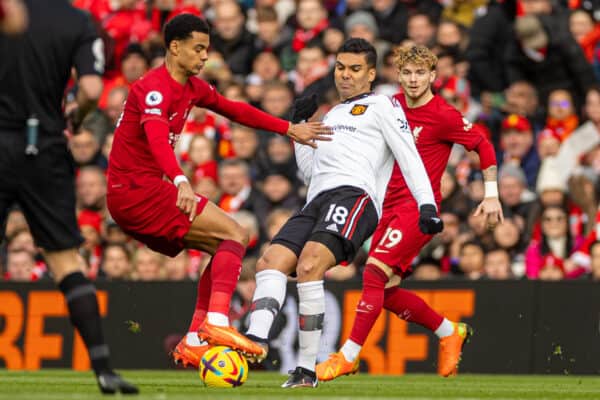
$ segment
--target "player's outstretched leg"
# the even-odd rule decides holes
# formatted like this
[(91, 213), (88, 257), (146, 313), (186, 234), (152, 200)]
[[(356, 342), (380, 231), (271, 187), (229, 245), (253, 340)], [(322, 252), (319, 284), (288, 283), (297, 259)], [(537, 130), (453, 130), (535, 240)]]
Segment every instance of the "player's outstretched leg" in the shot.
[(349, 339), (344, 344), (338, 353), (331, 354), (327, 361), (317, 364), (316, 371), (319, 380), (325, 381), (329, 381), (344, 375), (354, 374), (358, 371), (359, 365), (359, 353), (368, 335), (381, 312), (383, 306), (385, 286), (389, 279), (385, 272), (374, 264), (368, 263), (365, 268), (363, 275), (363, 288), (360, 301), (357, 306), (353, 325)]
[(197, 290), (197, 300), (194, 313), (187, 334), (180, 341), (172, 352), (172, 356), (175, 364), (181, 364), (185, 367), (189, 366), (194, 368), (198, 368), (201, 358), (210, 346), (207, 342), (200, 340), (197, 333), (200, 324), (205, 320), (209, 304), (212, 283), (211, 276), (211, 263), (209, 263), (205, 269), (198, 283)]
[(428, 329), (436, 334), (440, 339), (438, 362), (438, 374), (445, 377), (457, 374), (464, 344), (467, 343), (473, 332), (472, 328), (464, 323), (460, 323), (452, 322), (435, 312), (428, 304), (415, 294), (407, 290), (396, 287), (385, 289), (384, 308), (396, 314), (401, 318), (407, 321), (416, 323)]
[(237, 241), (231, 240), (223, 240), (217, 248), (212, 260), (211, 275), (212, 284), (207, 316), (205, 320), (200, 324), (198, 331), (198, 337), (212, 345), (221, 345), (230, 347), (250, 356), (264, 354), (264, 349), (241, 334), (234, 328), (230, 326), (228, 317), (231, 298), (236, 286), (241, 268), (242, 259), (245, 253), (245, 247)]

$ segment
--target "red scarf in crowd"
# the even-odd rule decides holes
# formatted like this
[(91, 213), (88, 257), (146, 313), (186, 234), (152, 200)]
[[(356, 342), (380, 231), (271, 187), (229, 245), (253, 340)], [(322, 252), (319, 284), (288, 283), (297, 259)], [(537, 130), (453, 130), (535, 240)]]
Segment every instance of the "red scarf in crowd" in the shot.
[(308, 42), (317, 36), (328, 27), (329, 23), (327, 19), (323, 19), (313, 28), (309, 30), (299, 29), (296, 30), (293, 39), (292, 44), (292, 48), (294, 52), (298, 52), (304, 48)]

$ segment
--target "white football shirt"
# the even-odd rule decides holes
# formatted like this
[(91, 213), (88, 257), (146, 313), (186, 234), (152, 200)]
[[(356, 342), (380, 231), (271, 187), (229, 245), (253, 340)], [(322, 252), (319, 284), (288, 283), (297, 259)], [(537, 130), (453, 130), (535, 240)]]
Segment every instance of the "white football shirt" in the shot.
[(305, 145), (295, 144), (297, 162), (308, 186), (307, 203), (315, 198), (319, 193), (342, 186), (353, 186), (365, 190), (371, 198), (380, 217), (386, 188), (392, 172), (393, 162), (397, 161), (409, 188), (419, 206), (426, 204), (436, 205), (429, 179), (415, 145), (407, 120), (401, 107), (392, 103), (391, 99), (386, 96), (368, 93), (347, 100), (335, 106), (325, 116), (322, 122), (334, 130), (333, 141), (319, 141), (317, 150)]

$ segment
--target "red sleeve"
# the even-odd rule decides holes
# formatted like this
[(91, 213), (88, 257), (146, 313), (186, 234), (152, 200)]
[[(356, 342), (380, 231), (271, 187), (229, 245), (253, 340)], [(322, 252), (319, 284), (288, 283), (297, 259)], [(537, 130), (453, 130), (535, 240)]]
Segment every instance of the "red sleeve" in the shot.
[(475, 149), (479, 156), (480, 160), (480, 169), (484, 170), (492, 166), (497, 165), (496, 155), (495, 154), (495, 150), (492, 144), (483, 136), (479, 143), (475, 148)]
[(445, 123), (444, 122), (445, 128), (440, 131), (443, 136), (442, 140), (463, 145), (468, 151), (474, 150), (484, 138), (482, 132), (465, 118), (456, 109), (449, 107), (442, 111), (446, 114)]
[(247, 126), (252, 128), (276, 132), (283, 135), (287, 133), (289, 126), (289, 122), (266, 113), (244, 102), (233, 101), (226, 98), (218, 93), (215, 88), (200, 80), (196, 80), (196, 88), (202, 96), (195, 106), (208, 108), (224, 116), (233, 121)]
[(172, 148), (169, 143), (169, 125), (163, 122), (155, 119), (150, 119), (143, 123), (143, 128), (149, 144), (152, 155), (163, 172), (165, 174), (173, 181), (176, 176), (184, 174), (178, 163)]

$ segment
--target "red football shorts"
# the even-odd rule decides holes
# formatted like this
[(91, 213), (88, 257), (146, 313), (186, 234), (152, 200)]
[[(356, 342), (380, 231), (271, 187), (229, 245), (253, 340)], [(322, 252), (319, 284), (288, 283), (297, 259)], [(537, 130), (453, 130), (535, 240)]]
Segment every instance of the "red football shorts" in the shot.
[(419, 253), (423, 246), (429, 242), (433, 237), (433, 235), (427, 235), (422, 233), (419, 228), (419, 213), (416, 207), (396, 207), (392, 211), (384, 210), (383, 215), (372, 238), (369, 256), (373, 257), (391, 267), (394, 271), (394, 273), (404, 278), (412, 272), (412, 261)]
[[(153, 179), (145, 181), (138, 180), (134, 183), (122, 184), (111, 183), (108, 188), (107, 205), (113, 220), (127, 233), (153, 250), (169, 256), (174, 257), (185, 248), (183, 241), (184, 236), (188, 233), (191, 225), (189, 217), (179, 210), (176, 205), (178, 190), (173, 184), (163, 180)], [(208, 201), (206, 198), (197, 194), (198, 203), (197, 210), (197, 216), (201, 213)]]

